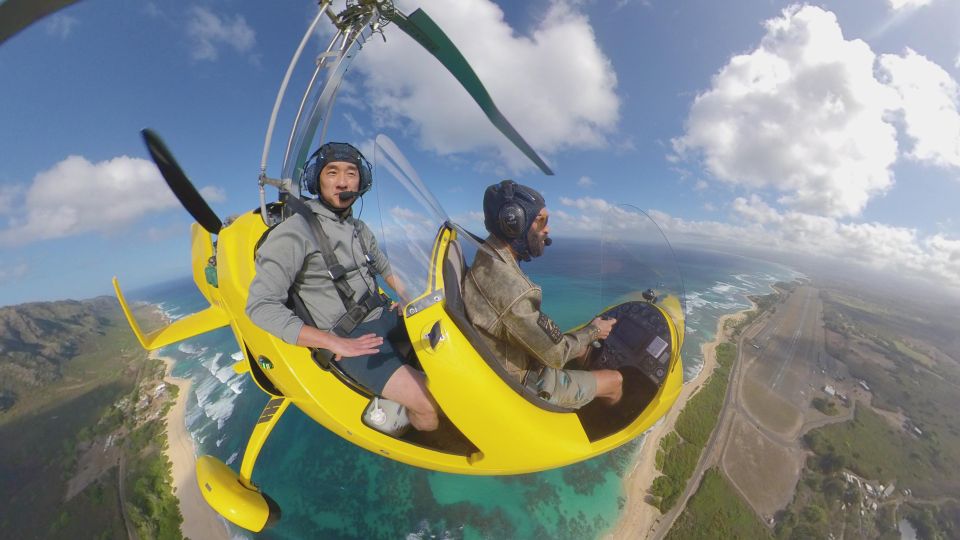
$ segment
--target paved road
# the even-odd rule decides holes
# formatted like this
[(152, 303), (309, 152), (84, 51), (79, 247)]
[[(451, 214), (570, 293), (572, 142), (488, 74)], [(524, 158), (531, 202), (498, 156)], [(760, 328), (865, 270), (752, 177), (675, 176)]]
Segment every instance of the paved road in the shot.
[[(683, 493), (673, 508), (661, 517), (648, 533), (648, 537), (657, 540), (663, 539), (681, 512), (685, 507), (689, 499), (699, 486), (705, 471), (717, 463), (720, 455), (719, 449), (724, 446), (732, 424), (732, 416), (729, 412), (736, 396), (739, 392), (731, 391), (738, 383), (742, 364), (743, 346), (746, 339), (754, 337), (767, 323), (770, 315), (764, 314), (749, 327), (742, 332), (738, 344), (738, 356), (734, 363), (730, 384), (718, 418), (717, 426), (712, 433), (696, 467)], [(717, 444), (719, 440), (723, 440), (722, 444)]]

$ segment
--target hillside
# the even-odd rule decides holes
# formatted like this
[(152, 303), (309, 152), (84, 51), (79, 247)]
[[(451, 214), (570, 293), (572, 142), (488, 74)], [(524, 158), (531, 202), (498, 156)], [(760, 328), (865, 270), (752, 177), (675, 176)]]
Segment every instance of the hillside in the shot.
[(83, 302), (71, 300), (54, 302), (32, 303), (0, 308), (0, 412), (11, 408), (22, 395), (62, 379), (64, 365), (85, 350), (97, 336), (102, 336), (119, 313), (119, 307), (115, 299), (108, 297), (101, 297)]
[[(90, 300), (24, 304), (0, 309), (0, 382), (5, 402), (0, 414), (0, 440), (13, 442), (0, 445), (0, 500), (5, 500), (5, 511), (0, 514), (0, 536), (12, 538), (180, 538), (181, 519), (171, 487), (170, 464), (162, 452), (167, 444), (163, 418), (176, 396), (176, 387), (162, 383), (164, 364), (148, 358), (131, 332), (115, 299), (103, 297)], [(149, 327), (159, 324), (159, 313), (150, 305), (136, 307), (136, 317)]]

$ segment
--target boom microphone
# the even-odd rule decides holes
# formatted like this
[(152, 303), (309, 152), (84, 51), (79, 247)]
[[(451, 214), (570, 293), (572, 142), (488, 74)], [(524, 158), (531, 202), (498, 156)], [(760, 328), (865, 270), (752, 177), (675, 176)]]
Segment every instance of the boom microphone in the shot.
[(546, 246), (550, 246), (552, 243), (552, 238), (549, 237), (549, 236), (544, 239), (544, 245)]
[(364, 195), (369, 189), (369, 187), (358, 192), (356, 191), (344, 191), (337, 194), (338, 198), (342, 201), (346, 201), (346, 200), (355, 198)]

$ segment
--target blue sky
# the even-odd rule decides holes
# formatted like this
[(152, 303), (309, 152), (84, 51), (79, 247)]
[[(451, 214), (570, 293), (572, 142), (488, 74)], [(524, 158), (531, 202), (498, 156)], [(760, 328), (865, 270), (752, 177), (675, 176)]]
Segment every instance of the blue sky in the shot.
[[(506, 143), (436, 61), (395, 30), (368, 42), (349, 72), (335, 110), (330, 137), (367, 146), (379, 131), (395, 140), (450, 214), (478, 230), (476, 218), (485, 186), (507, 176), (541, 189), (548, 200), (555, 236), (592, 234), (609, 204), (631, 203), (653, 214), (673, 242), (764, 248), (785, 253), (833, 257), (852, 266), (866, 265), (912, 279), (960, 288), (960, 98), (960, 4), (945, 0), (861, 0), (798, 4), (782, 2), (537, 1), (516, 3), (465, 0), (397, 3), (406, 11), (422, 6), (459, 46), (513, 124), (555, 169), (556, 177), (543, 177)], [(0, 305), (107, 294), (114, 274), (127, 289), (189, 274), (188, 216), (167, 192), (138, 137), (143, 126), (157, 130), (221, 217), (257, 206), (256, 181), (264, 135), (276, 92), (290, 57), (317, 8), (314, 3), (210, 1), (147, 3), (85, 0), (31, 26), (0, 46), (0, 257)], [(267, 173), (277, 176), (292, 113), (289, 104), (282, 111)], [(302, 92), (308, 74), (297, 72), (290, 92)], [(327, 42), (319, 35), (307, 48), (315, 55)]]

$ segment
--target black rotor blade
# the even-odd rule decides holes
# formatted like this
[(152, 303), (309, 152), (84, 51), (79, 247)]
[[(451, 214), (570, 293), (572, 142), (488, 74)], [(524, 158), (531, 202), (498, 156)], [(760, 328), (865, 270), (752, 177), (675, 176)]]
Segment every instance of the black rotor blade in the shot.
[(407, 16), (395, 10), (384, 15), (439, 60), (467, 91), (494, 125), (519, 149), (547, 175), (553, 175), (552, 171), (533, 149), (514, 128), (496, 106), (480, 80), (458, 49), (434, 21), (422, 10), (422, 9), (418, 9)]
[(73, 4), (76, 0), (5, 0), (0, 3), (0, 44), (38, 20)]
[(222, 227), (222, 222), (209, 206), (190, 181), (180, 167), (169, 150), (158, 135), (150, 129), (143, 129), (141, 132), (145, 143), (150, 154), (168, 185), (180, 202), (197, 222), (206, 230), (212, 234), (218, 234)]

